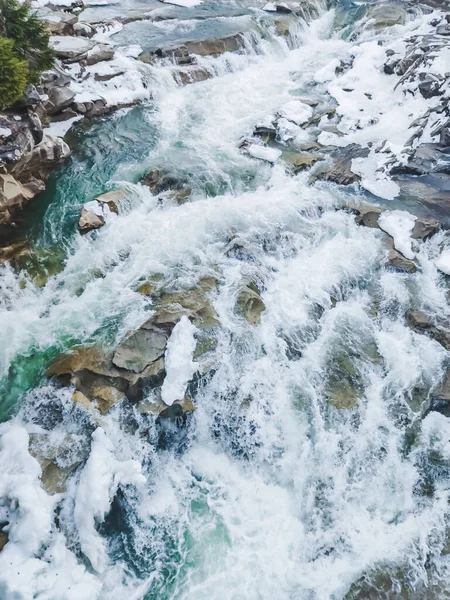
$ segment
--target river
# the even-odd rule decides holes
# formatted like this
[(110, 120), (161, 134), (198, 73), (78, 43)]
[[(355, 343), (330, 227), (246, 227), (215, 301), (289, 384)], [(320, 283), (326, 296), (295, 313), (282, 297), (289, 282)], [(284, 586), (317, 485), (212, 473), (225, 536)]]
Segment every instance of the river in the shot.
[[(312, 184), (305, 171), (293, 176), (280, 164), (253, 159), (239, 145), (254, 128), (295, 98), (310, 98), (332, 107), (327, 79), (315, 76), (347, 53), (351, 42), (341, 29), (351, 6), (323, 7), (308, 23), (299, 21), (289, 42), (274, 32), (248, 2), (206, 2), (190, 10), (171, 6), (175, 19), (157, 22), (137, 21), (116, 34), (118, 43), (139, 43), (144, 49), (247, 31), (244, 52), (198, 59), (214, 76), (205, 81), (179, 87), (163, 63), (148, 67), (149, 100), (100, 120), (75, 125), (69, 134), (73, 157), (53, 176), (38, 206), (29, 211), (27, 227), (35, 249), (51, 275), (39, 286), (26, 271), (2, 265), (0, 275), (0, 366), (1, 382), (0, 521), (9, 523), (10, 541), (0, 553), (0, 600), (287, 600), (440, 599), (449, 597), (449, 517), (450, 423), (441, 413), (423, 413), (429, 393), (445, 373), (449, 355), (439, 343), (407, 326), (407, 311), (419, 310), (448, 319), (447, 283), (433, 265), (446, 238), (442, 231), (416, 249), (419, 271), (413, 275), (384, 268), (385, 242), (381, 230), (357, 226), (353, 214), (338, 209), (346, 202), (375, 201), (369, 192), (318, 181)], [(151, 277), (164, 290), (190, 289), (206, 277), (217, 280), (208, 297), (220, 323), (207, 334), (214, 341), (186, 387), (196, 409), (167, 427), (141, 407), (158, 393), (152, 388), (138, 405), (123, 400), (103, 415), (86, 410), (72, 400), (73, 389), (45, 376), (46, 368), (57, 356), (75, 347), (95, 344), (110, 349), (153, 314), (153, 300), (136, 289)], [(82, 204), (114, 186), (127, 190), (121, 210), (96, 232), (81, 236), (76, 228)], [(181, 180), (192, 192), (185, 203), (159, 199), (138, 181), (151, 168), (161, 168)], [(40, 484), (39, 452), (57, 459), (60, 467), (75, 464), (63, 493), (50, 495)], [(257, 324), (246, 321), (236, 309), (236, 298), (243, 281), (255, 284), (265, 307)], [(142, 3), (89, 7), (95, 17), (144, 10)]]

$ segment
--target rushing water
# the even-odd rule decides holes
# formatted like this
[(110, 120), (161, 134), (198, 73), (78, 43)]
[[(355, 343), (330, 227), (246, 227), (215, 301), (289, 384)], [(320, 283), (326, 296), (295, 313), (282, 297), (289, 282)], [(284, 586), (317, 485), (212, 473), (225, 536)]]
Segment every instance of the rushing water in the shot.
[[(386, 250), (380, 230), (358, 227), (350, 214), (336, 209), (357, 192), (317, 183), (309, 186), (306, 175), (291, 176), (282, 168), (244, 156), (238, 144), (259, 122), (297, 95), (325, 98), (325, 87), (314, 81), (314, 74), (346, 51), (347, 44), (335, 30), (335, 11), (324, 11), (319, 19), (296, 28), (290, 45), (259, 22), (244, 53), (200, 60), (215, 76), (207, 81), (179, 88), (164, 66), (148, 67), (152, 98), (146, 103), (72, 132), (73, 157), (52, 180), (40, 206), (30, 218), (30, 234), (39, 253), (58, 257), (54, 275), (40, 288), (24, 273), (5, 266), (1, 268), (0, 357), (3, 397), (0, 407), (4, 420), (0, 462), (0, 522), (10, 521), (10, 542), (0, 554), (0, 600), (41, 599), (304, 600), (383, 598), (448, 598), (450, 594), (447, 527), (450, 456), (450, 425), (444, 416), (433, 412), (424, 418), (428, 395), (446, 370), (447, 352), (436, 342), (407, 328), (404, 315), (412, 308), (448, 318), (447, 287), (432, 262), (445, 238), (442, 233), (421, 245), (418, 257), (421, 268), (414, 276), (387, 271), (382, 265)], [(109, 348), (148, 318), (152, 300), (136, 292), (139, 283), (156, 274), (168, 290), (190, 288), (203, 277), (217, 277), (219, 285), (210, 297), (222, 327), (213, 330), (217, 345), (187, 388), (197, 408), (178, 429), (163, 436), (154, 416), (125, 401), (100, 417), (73, 403), (71, 389), (46, 380), (45, 369), (54, 357), (76, 345), (95, 341)], [(82, 204), (115, 183), (129, 190), (125, 206), (100, 231), (81, 237), (75, 229)], [(59, 466), (79, 461), (63, 495), (48, 495), (39, 485), (40, 466), (28, 453), (28, 433), (39, 448), (59, 454)], [(161, 202), (136, 181), (151, 167), (162, 167), (182, 178), (193, 191), (187, 203)], [(258, 325), (249, 324), (234, 309), (241, 281), (256, 281), (266, 308)], [(215, 34), (220, 13), (242, 21), (250, 9), (225, 4), (210, 10)], [(148, 45), (160, 43), (158, 31), (146, 31)], [(165, 27), (180, 42), (180, 22)], [(236, 25), (224, 19), (225, 35)]]

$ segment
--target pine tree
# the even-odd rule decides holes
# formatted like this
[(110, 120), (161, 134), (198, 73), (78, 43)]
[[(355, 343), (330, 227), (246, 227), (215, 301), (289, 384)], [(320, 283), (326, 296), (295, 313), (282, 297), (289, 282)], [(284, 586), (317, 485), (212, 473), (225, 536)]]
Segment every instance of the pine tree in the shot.
[(0, 107), (4, 106), (8, 106), (21, 98), (27, 84), (28, 72), (27, 62), (17, 57), (14, 50), (14, 42), (8, 39), (0, 38)]
[(49, 44), (49, 35), (43, 23), (30, 9), (28, 2), (21, 4), (16, 0), (0, 0), (0, 36), (14, 40), (14, 50), (17, 56), (27, 61), (29, 76), (29, 82), (34, 83), (38, 83), (41, 72), (52, 67), (54, 60), (54, 53)]

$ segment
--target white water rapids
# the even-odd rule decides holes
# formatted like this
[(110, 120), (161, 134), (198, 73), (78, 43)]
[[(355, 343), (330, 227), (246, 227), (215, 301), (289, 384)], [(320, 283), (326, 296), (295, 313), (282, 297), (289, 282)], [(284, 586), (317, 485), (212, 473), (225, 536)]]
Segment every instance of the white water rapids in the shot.
[[(128, 207), (93, 235), (70, 237), (65, 268), (42, 288), (23, 284), (9, 266), (1, 267), (0, 362), (2, 376), (7, 376), (17, 356), (27, 357), (76, 342), (119, 340), (149, 317), (150, 299), (134, 291), (141, 280), (158, 273), (174, 289), (192, 288), (202, 277), (218, 277), (219, 286), (209, 296), (220, 321), (216, 348), (209, 354), (209, 370), (193, 382), (191, 392), (196, 408), (171, 444), (162, 445), (156, 419), (124, 400), (102, 417), (74, 404), (71, 390), (43, 380), (21, 395), (15, 416), (0, 426), (0, 523), (8, 523), (9, 542), (0, 553), (0, 600), (82, 600), (336, 600), (344, 598), (448, 598), (450, 594), (447, 525), (449, 517), (450, 421), (434, 411), (424, 417), (425, 399), (444, 374), (449, 355), (439, 343), (408, 328), (404, 315), (413, 308), (448, 319), (447, 288), (434, 263), (447, 239), (442, 232), (414, 248), (420, 269), (412, 275), (385, 270), (383, 263), (387, 250), (380, 230), (356, 226), (353, 215), (337, 209), (345, 200), (358, 199), (358, 193), (322, 183), (309, 185), (306, 174), (288, 175), (282, 164), (259, 161), (243, 154), (238, 143), (261, 122), (300, 95), (325, 96), (327, 83), (314, 78), (347, 52), (350, 44), (333, 33), (334, 11), (328, 11), (307, 27), (296, 27), (293, 46), (275, 36), (258, 39), (257, 49), (249, 42), (245, 52), (198, 60), (215, 73), (213, 79), (179, 88), (165, 66), (148, 68), (152, 99), (140, 114), (157, 132), (155, 145), (141, 160), (118, 165), (111, 181), (124, 184), (136, 170), (155, 165), (184, 172), (224, 190), (215, 196), (196, 190), (186, 204), (159, 203), (145, 186), (127, 183)], [(79, 456), (79, 467), (70, 475), (66, 492), (49, 496), (40, 485), (41, 465), (28, 451), (30, 437), (47, 449), (67, 448), (59, 466)], [(257, 281), (265, 307), (260, 324), (249, 324), (234, 310), (241, 281)], [(190, 355), (170, 347), (173, 381), (166, 383), (167, 397), (191, 375)], [(355, 402), (343, 406), (339, 402), (346, 384), (357, 391)], [(171, 341), (191, 344), (193, 331), (180, 332)], [(183, 373), (172, 363), (182, 356)], [(431, 480), (432, 493), (422, 491)]]

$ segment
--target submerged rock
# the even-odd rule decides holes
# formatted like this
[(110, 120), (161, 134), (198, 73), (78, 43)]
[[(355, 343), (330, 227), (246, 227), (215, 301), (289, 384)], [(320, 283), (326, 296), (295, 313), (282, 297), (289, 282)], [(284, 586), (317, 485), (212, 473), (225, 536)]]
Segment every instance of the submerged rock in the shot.
[(285, 161), (289, 165), (291, 169), (294, 174), (311, 167), (319, 161), (325, 157), (320, 154), (316, 154), (305, 152), (292, 152), (284, 151), (281, 155), (281, 159)]

